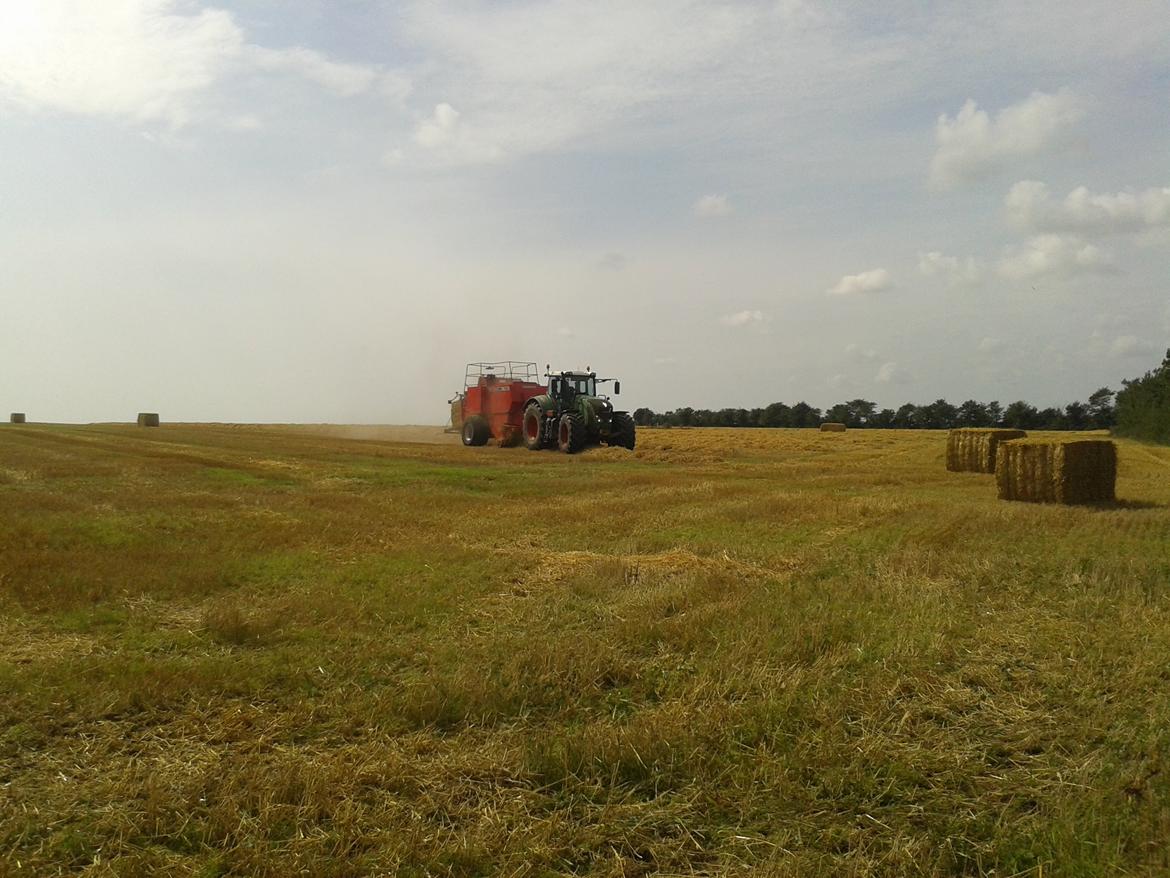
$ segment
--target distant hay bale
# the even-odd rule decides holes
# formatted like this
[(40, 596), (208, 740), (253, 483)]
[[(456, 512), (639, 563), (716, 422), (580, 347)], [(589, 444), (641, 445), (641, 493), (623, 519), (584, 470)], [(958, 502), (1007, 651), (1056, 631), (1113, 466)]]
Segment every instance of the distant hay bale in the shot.
[(997, 490), (1000, 499), (1045, 503), (1074, 504), (1114, 500), (1117, 469), (1116, 445), (1111, 440), (1060, 440), (1024, 439), (1003, 443), (999, 449), (996, 471)]
[(462, 400), (457, 398), (450, 403), (450, 426), (446, 431), (458, 433), (462, 430), (463, 423), (462, 412)]
[(137, 417), (137, 423), (139, 426), (152, 427), (158, 427), (160, 423), (159, 414), (157, 413), (140, 412)]
[(10, 423), (15, 424), (22, 424), (26, 423), (26, 417), (25, 413), (14, 412), (10, 414)]
[(974, 428), (951, 429), (948, 434), (946, 454), (946, 467), (948, 471), (963, 472), (996, 473), (996, 450), (1002, 442), (1026, 438), (1026, 433), (1022, 430)]
[(825, 422), (820, 425), (820, 432), (845, 432), (847, 429), (846, 425), (842, 423), (832, 422)]

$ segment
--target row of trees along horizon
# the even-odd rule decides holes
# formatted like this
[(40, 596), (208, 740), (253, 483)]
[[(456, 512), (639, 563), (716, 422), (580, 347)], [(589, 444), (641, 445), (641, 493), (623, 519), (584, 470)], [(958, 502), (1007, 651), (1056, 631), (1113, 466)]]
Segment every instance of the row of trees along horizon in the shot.
[(1138, 379), (1126, 380), (1118, 393), (1105, 386), (1092, 393), (1085, 402), (1077, 401), (1061, 407), (1039, 408), (1023, 400), (1006, 404), (968, 400), (956, 406), (943, 398), (924, 405), (907, 403), (896, 409), (878, 409), (874, 402), (858, 398), (834, 405), (822, 411), (802, 401), (792, 405), (776, 402), (761, 408), (727, 408), (716, 410), (683, 407), (659, 414), (648, 408), (639, 408), (632, 414), (638, 426), (681, 427), (746, 427), (789, 428), (816, 427), (825, 422), (840, 422), (851, 428), (944, 429), (960, 427), (1000, 427), (1030, 430), (1072, 430), (1111, 429), (1120, 434), (1153, 441), (1170, 442), (1170, 349), (1161, 365)]

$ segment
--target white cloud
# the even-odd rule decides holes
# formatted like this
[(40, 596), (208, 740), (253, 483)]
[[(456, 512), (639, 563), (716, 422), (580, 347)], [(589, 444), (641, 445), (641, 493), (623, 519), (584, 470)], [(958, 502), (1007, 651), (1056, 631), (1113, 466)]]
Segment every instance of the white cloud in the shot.
[(397, 101), (404, 99), (410, 90), (410, 80), (399, 74), (384, 72), (374, 66), (333, 61), (318, 51), (302, 47), (272, 49), (259, 46), (248, 46), (246, 50), (247, 59), (256, 69), (267, 72), (292, 73), (342, 96), (350, 97), (377, 89), (380, 93)]
[(402, 4), (403, 36), (429, 63), (419, 74), (420, 91), (430, 87), (433, 98), (448, 100), (474, 119), (481, 138), (496, 145), (505, 159), (566, 148), (586, 148), (600, 140), (645, 150), (658, 145), (675, 146), (699, 126), (708, 132), (718, 125), (727, 137), (759, 138), (758, 114), (744, 112), (745, 106), (764, 107), (773, 114), (779, 105), (822, 106), (824, 101), (864, 102), (854, 85), (874, 82), (873, 70), (904, 74), (898, 63), (909, 50), (884, 39), (863, 35), (842, 45), (850, 37), (844, 12), (822, 13), (815, 4), (794, 0), (714, 3), (703, 0), (614, 0), (496, 3), (483, 0), (418, 0)]
[(874, 378), (875, 382), (880, 383), (896, 383), (900, 384), (907, 383), (910, 377), (907, 373), (898, 366), (896, 362), (890, 361), (882, 364)]
[(892, 287), (892, 282), (889, 272), (883, 268), (878, 268), (851, 275), (846, 275), (835, 285), (826, 292), (831, 295), (847, 295), (881, 291)]
[(122, 0), (116, 3), (88, 3), (81, 0), (47, 0), (40, 2), (5, 2), (0, 13), (0, 98), (32, 111), (44, 110), (93, 115), (120, 116), (142, 121), (162, 121), (176, 127), (187, 123), (196, 111), (198, 95), (223, 76), (244, 48), (244, 35), (229, 12), (206, 8), (192, 15), (178, 14), (179, 5), (168, 0)]
[(953, 119), (943, 113), (936, 123), (935, 137), (938, 148), (931, 165), (931, 182), (936, 186), (947, 187), (966, 180), (977, 179), (1018, 157), (1037, 155), (1057, 142), (1084, 114), (1083, 102), (1071, 92), (1063, 90), (1054, 94), (1036, 92), (1023, 101), (1000, 110), (993, 118), (969, 99)]
[(1074, 189), (1061, 201), (1054, 201), (1046, 184), (1036, 181), (1021, 181), (1012, 186), (1004, 202), (1010, 219), (1018, 227), (1039, 231), (1068, 231), (1091, 235), (1141, 231), (1170, 225), (1170, 188), (1152, 188), (1137, 192), (1127, 191), (1094, 195), (1084, 186)]
[(724, 195), (709, 194), (701, 197), (693, 204), (692, 211), (696, 217), (707, 218), (725, 217), (731, 214), (733, 210), (728, 198)]
[(742, 327), (756, 325), (762, 325), (767, 321), (767, 317), (760, 310), (745, 310), (726, 315), (720, 318), (720, 323), (729, 327)]
[(481, 139), (463, 121), (460, 112), (446, 102), (436, 105), (431, 116), (418, 124), (414, 137), (415, 143), (439, 159), (446, 162), (471, 164), (493, 162), (503, 157), (500, 148)]
[(998, 265), (1001, 276), (1015, 280), (1033, 280), (1045, 277), (1066, 277), (1089, 273), (1108, 273), (1115, 270), (1109, 255), (1097, 247), (1073, 236), (1046, 234), (1031, 238), (1023, 247), (1009, 250)]
[(919, 272), (927, 277), (942, 277), (949, 286), (958, 286), (978, 283), (982, 276), (982, 270), (975, 258), (970, 256), (965, 259), (945, 255), (938, 251), (919, 254)]
[(441, 147), (451, 142), (455, 136), (460, 123), (460, 113), (447, 103), (439, 103), (434, 109), (432, 116), (418, 125), (415, 135), (415, 141), (421, 146), (429, 148)]
[(1157, 349), (1152, 343), (1132, 335), (1123, 335), (1114, 339), (1109, 349), (1110, 356), (1118, 358), (1142, 356), (1155, 353)]
[(212, 118), (235, 131), (255, 128), (238, 120), (256, 118), (250, 114), (221, 116), (212, 109), (212, 87), (232, 78), (255, 72), (295, 75), (347, 97), (376, 89), (401, 101), (410, 88), (407, 78), (372, 66), (337, 62), (310, 48), (273, 49), (249, 44), (230, 11), (208, 8), (195, 10), (183, 0), (125, 0), (97, 3), (80, 0), (42, 0), (0, 4), (0, 104), (10, 103), (29, 111), (46, 111), (125, 118), (141, 122), (162, 122), (176, 129), (200, 118)]

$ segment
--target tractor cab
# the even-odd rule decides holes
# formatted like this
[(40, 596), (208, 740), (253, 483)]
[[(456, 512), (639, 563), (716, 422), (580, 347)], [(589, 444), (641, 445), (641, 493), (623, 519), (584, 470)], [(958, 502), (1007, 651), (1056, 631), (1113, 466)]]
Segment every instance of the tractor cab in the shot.
[(555, 399), (570, 402), (579, 396), (592, 397), (597, 397), (597, 379), (595, 373), (575, 372), (563, 372), (550, 377), (549, 386), (549, 395)]

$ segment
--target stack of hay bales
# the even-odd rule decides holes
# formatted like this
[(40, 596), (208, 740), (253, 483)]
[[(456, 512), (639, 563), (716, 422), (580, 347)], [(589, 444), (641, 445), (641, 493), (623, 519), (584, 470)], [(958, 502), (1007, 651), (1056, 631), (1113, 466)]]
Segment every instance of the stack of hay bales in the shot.
[(10, 423), (15, 424), (22, 424), (26, 423), (26, 417), (25, 413), (14, 412), (10, 414)]
[(847, 428), (845, 424), (834, 422), (825, 422), (820, 425), (820, 432), (845, 432)]
[(1026, 438), (1025, 431), (1009, 429), (961, 428), (949, 430), (946, 453), (946, 467), (948, 471), (961, 472), (995, 473), (996, 467), (997, 449), (1002, 442)]
[(999, 499), (1047, 503), (1072, 504), (1114, 500), (1117, 465), (1116, 447), (1111, 440), (1062, 439), (1024, 439), (1005, 442), (999, 449), (996, 472)]
[(139, 412), (137, 419), (138, 426), (153, 427), (158, 427), (160, 423), (159, 414), (155, 413)]

